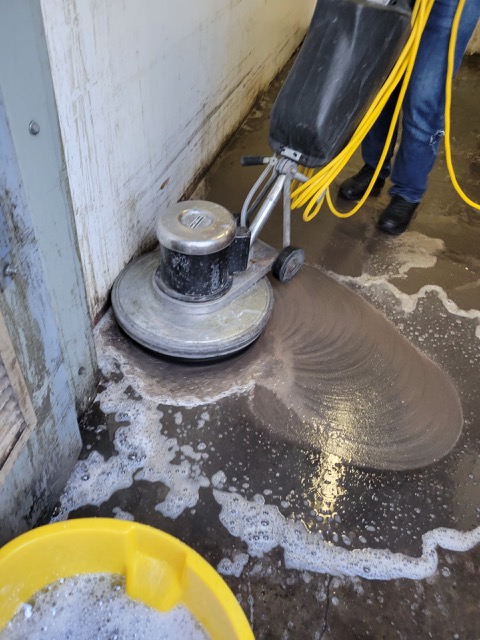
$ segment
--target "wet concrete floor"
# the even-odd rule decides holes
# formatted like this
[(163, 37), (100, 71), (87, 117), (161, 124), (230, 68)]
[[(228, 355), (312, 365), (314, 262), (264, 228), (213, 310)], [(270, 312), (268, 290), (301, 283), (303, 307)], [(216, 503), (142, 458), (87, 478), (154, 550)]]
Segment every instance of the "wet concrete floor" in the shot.
[[(237, 596), (258, 639), (480, 638), (477, 595), (480, 582), (480, 441), (480, 214), (470, 209), (452, 192), (442, 154), (431, 177), (429, 190), (408, 233), (394, 239), (375, 231), (375, 221), (389, 197), (372, 200), (353, 219), (338, 220), (325, 210), (307, 225), (294, 213), (293, 243), (305, 249), (308, 266), (298, 280), (286, 285), (275, 284), (275, 314), (264, 335), (252, 348), (228, 361), (204, 366), (165, 362), (130, 342), (108, 314), (96, 330), (103, 379), (95, 402), (82, 421), (84, 450), (53, 518), (100, 516), (134, 519), (164, 529), (191, 545), (218, 569)], [(268, 113), (281, 82), (280, 77), (258, 104), (211, 171), (197, 194), (238, 212), (258, 170), (238, 167), (241, 154), (268, 155)], [(454, 150), (459, 179), (471, 197), (480, 201), (480, 125), (478, 121), (480, 58), (467, 59), (458, 77), (455, 98)], [(280, 217), (270, 220), (262, 238), (278, 248), (281, 242)], [(320, 350), (316, 322), (331, 323), (329, 348)], [(424, 406), (429, 372), (435, 376), (433, 398)], [(348, 301), (343, 318), (337, 300)], [(341, 447), (358, 439), (363, 447)], [(322, 313), (310, 311), (321, 300)], [(389, 378), (391, 367), (398, 367), (399, 374)], [(351, 168), (356, 171), (361, 161), (356, 157)]]

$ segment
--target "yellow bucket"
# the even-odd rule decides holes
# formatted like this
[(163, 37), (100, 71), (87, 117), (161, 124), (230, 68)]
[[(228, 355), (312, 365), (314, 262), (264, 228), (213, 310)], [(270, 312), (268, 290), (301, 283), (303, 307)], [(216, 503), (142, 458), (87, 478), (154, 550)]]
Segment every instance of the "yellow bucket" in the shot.
[(235, 597), (218, 573), (200, 556), (186, 545), (170, 535), (146, 525), (107, 518), (86, 518), (46, 525), (21, 535), (0, 549), (0, 631), (7, 624), (21, 604), (29, 600), (38, 590), (59, 579), (87, 573), (111, 573), (125, 576), (127, 595), (162, 612), (181, 604), (185, 605), (210, 635), (213, 640), (254, 640), (253, 635), (247, 620)]

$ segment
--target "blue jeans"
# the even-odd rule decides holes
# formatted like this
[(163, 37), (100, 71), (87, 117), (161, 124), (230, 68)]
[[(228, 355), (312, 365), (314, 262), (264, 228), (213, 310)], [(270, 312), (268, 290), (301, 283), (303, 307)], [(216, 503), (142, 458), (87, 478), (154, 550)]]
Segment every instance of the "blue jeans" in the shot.
[[(452, 23), (458, 0), (435, 0), (433, 7), (424, 31), (411, 78), (404, 101), (401, 139), (391, 174), (391, 181), (393, 185), (389, 191), (390, 195), (399, 195), (409, 202), (416, 203), (420, 201), (427, 187), (428, 176), (433, 167), (444, 132), (445, 84), (449, 41)], [(376, 168), (382, 152), (398, 95), (398, 89), (392, 96), (362, 144), (362, 153), (365, 164)], [(467, 45), (480, 16), (480, 0), (466, 0), (465, 6), (459, 27), (455, 55), (455, 74), (459, 67)], [(390, 176), (391, 163), (397, 135), (396, 132), (380, 175), (381, 179)]]

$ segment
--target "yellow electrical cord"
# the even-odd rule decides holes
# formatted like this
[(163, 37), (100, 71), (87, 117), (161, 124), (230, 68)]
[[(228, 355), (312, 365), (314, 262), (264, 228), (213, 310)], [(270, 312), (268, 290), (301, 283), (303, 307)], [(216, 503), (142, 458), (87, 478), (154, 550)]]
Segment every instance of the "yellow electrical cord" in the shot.
[(446, 162), (449, 174), (453, 187), (458, 194), (467, 204), (475, 209), (480, 211), (480, 204), (473, 201), (465, 194), (458, 182), (453, 165), (451, 147), (451, 109), (452, 83), (454, 68), (454, 61), (456, 42), (459, 25), (463, 9), (465, 4), (465, 0), (459, 0), (452, 27), (448, 57), (445, 105), (445, 148)]
[[(393, 69), (383, 86), (373, 101), (346, 147), (327, 165), (318, 171), (313, 178), (296, 189), (292, 194), (292, 210), (306, 205), (303, 217), (305, 221), (311, 220), (318, 212), (325, 196), (332, 212), (339, 217), (346, 218), (351, 216), (358, 211), (368, 197), (374, 183), (378, 176), (387, 153), (393, 135), (400, 111), (401, 105), (413, 67), (414, 60), (429, 13), (433, 4), (433, 0), (423, 0), (417, 2), (412, 13), (412, 28), (410, 36)], [(402, 86), (382, 156), (369, 186), (364, 196), (353, 210), (347, 213), (339, 213), (333, 205), (329, 192), (329, 186), (348, 162), (379, 115), (392, 93), (401, 81)]]
[[(412, 72), (421, 37), (433, 5), (434, 0), (417, 0), (412, 13), (412, 29), (408, 40), (389, 76), (367, 111), (347, 145), (332, 161), (313, 175), (311, 169), (301, 168), (301, 172), (309, 177), (308, 181), (292, 189), (292, 210), (306, 206), (302, 218), (307, 222), (313, 219), (319, 211), (325, 199), (332, 213), (340, 218), (348, 218), (355, 214), (363, 205), (369, 196), (382, 167), (392, 140), (404, 97)], [(352, 210), (346, 213), (339, 212), (333, 204), (329, 187), (351, 158), (378, 117), (392, 93), (401, 82), (401, 87), (384, 148), (378, 164), (367, 190), (362, 198)], [(446, 152), (447, 164), (452, 182), (456, 190), (467, 203), (476, 208), (480, 208), (463, 193), (456, 179), (451, 159), (450, 136), (450, 120), (451, 88), (453, 72), (453, 63), (458, 26), (465, 0), (459, 0), (458, 6), (452, 28), (449, 50), (447, 79), (446, 84), (446, 107), (445, 112)]]

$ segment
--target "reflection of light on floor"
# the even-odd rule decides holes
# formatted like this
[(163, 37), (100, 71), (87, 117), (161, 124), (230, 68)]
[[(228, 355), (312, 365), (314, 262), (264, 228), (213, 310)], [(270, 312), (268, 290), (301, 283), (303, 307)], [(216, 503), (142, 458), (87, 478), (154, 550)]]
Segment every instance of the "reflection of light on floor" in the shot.
[(323, 443), (323, 449), (326, 451), (335, 451), (339, 460), (346, 462), (352, 462), (352, 447), (351, 443), (363, 441), (362, 434), (358, 427), (358, 421), (359, 417), (368, 413), (371, 408), (369, 404), (372, 399), (374, 394), (373, 390), (367, 397), (363, 397), (350, 389), (344, 397), (340, 396), (337, 399), (337, 404), (325, 412), (324, 420), (329, 427), (324, 434)]
[(311, 478), (312, 504), (312, 509), (316, 515), (328, 520), (334, 519), (337, 514), (337, 503), (339, 498), (345, 493), (345, 489), (343, 485), (344, 475), (344, 468), (339, 457), (327, 453), (323, 455), (318, 471), (318, 475)]

